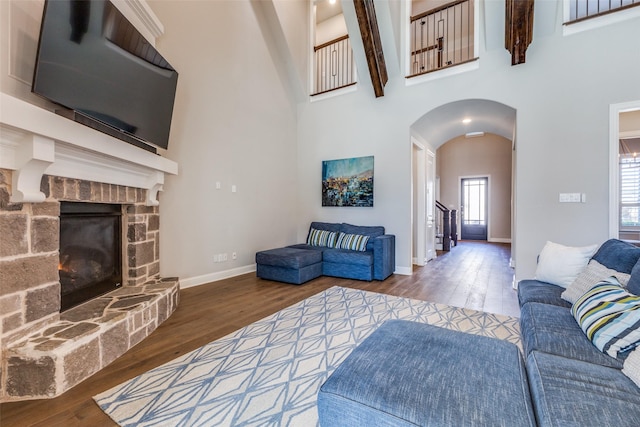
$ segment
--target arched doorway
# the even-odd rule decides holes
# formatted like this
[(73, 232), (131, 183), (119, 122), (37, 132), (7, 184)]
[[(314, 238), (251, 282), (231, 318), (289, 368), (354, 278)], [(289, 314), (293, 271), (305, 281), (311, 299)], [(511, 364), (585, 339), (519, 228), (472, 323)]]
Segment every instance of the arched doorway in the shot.
[[(412, 124), (410, 129), (412, 137), (412, 150), (414, 150), (416, 138), (428, 150), (435, 153), (444, 144), (457, 138), (480, 136), (491, 134), (511, 141), (511, 173), (509, 185), (511, 190), (508, 202), (510, 209), (511, 225), (509, 240), (512, 245), (512, 250), (515, 244), (513, 231), (515, 222), (514, 184), (516, 167), (514, 154), (515, 146), (516, 110), (509, 106), (496, 101), (481, 99), (468, 99), (445, 104), (426, 113)], [(426, 241), (425, 229), (414, 227), (412, 236), (414, 251), (419, 254)], [(413, 182), (418, 182), (424, 175), (419, 168), (413, 167)], [(412, 209), (415, 213), (421, 209), (419, 197), (414, 197)], [(436, 197), (441, 197), (439, 183), (433, 191)], [(439, 170), (434, 182), (439, 182)]]

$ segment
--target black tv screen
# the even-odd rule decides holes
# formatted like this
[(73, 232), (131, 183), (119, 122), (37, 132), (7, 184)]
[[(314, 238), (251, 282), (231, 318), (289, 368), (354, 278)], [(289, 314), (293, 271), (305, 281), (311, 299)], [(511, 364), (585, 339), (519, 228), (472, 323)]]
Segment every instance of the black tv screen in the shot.
[(109, 0), (47, 0), (44, 9), (32, 91), (75, 112), (76, 119), (121, 139), (155, 152), (155, 146), (167, 149), (178, 75), (176, 71), (118, 10)]

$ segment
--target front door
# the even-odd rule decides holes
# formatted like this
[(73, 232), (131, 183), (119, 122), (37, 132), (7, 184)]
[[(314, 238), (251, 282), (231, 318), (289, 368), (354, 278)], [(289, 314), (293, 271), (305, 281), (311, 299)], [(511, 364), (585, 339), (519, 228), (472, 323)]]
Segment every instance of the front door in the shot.
[(461, 181), (461, 240), (487, 240), (487, 211), (488, 177), (482, 177), (480, 178), (463, 178)]

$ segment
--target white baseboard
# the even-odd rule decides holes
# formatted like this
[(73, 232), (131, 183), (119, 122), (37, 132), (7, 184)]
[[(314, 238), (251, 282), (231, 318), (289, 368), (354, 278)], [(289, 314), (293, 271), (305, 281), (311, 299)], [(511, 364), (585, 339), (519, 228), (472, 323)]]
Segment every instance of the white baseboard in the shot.
[[(180, 278), (180, 288), (183, 289), (197, 286), (225, 279), (256, 271), (256, 265), (252, 263), (252, 265), (240, 267), (219, 272), (211, 273), (199, 276), (187, 278)], [(412, 275), (414, 270), (410, 267), (396, 267), (394, 274), (407, 275)]]
[(217, 281), (229, 278), (256, 271), (256, 264), (245, 266), (223, 271), (203, 275), (184, 279), (180, 277), (180, 287), (181, 289), (193, 287)]
[(395, 274), (405, 275), (409, 275), (409, 276), (413, 274), (413, 268), (411, 267), (398, 267), (396, 266), (394, 273)]
[(489, 237), (488, 242), (499, 243), (511, 243), (511, 238), (490, 238)]

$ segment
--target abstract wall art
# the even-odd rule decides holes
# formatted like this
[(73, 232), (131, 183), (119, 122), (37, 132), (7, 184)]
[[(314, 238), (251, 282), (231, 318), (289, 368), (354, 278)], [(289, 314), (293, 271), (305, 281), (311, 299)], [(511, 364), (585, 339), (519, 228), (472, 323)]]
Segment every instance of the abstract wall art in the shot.
[(363, 157), (323, 161), (322, 164), (322, 206), (367, 207), (373, 207), (374, 197), (374, 156)]

